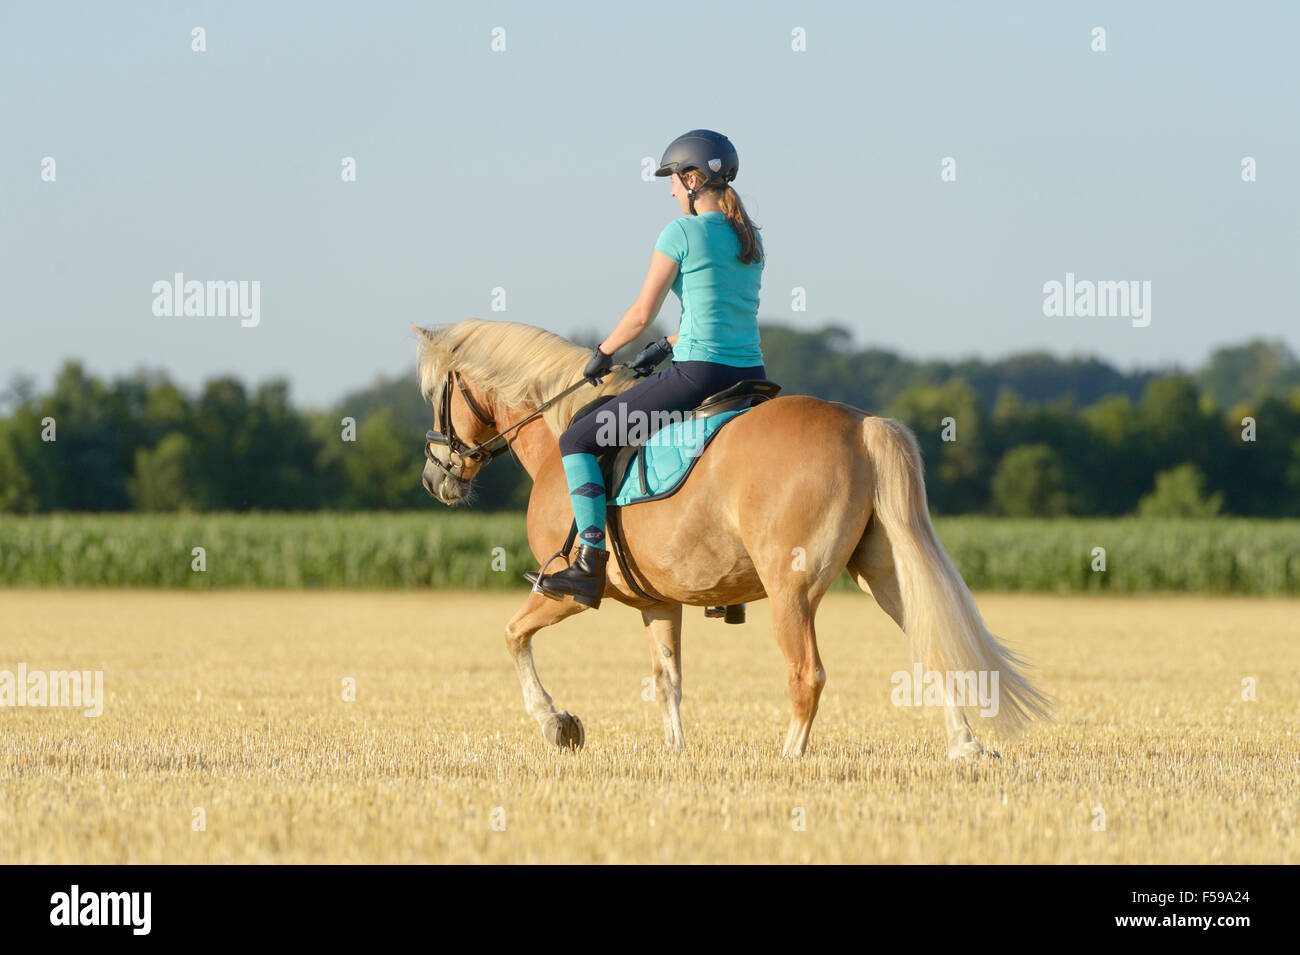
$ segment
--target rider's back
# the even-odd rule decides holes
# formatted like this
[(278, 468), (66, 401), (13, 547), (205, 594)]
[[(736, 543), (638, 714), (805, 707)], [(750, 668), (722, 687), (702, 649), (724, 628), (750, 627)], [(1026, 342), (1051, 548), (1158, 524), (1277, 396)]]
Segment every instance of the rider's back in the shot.
[(707, 212), (697, 216), (684, 216), (667, 224), (654, 247), (677, 262), (680, 267), (672, 288), (683, 304), (678, 338), (673, 350), (673, 361), (707, 361), (739, 367), (763, 365), (757, 316), (763, 259), (746, 265), (739, 260), (740, 242), (726, 216), (719, 212)]

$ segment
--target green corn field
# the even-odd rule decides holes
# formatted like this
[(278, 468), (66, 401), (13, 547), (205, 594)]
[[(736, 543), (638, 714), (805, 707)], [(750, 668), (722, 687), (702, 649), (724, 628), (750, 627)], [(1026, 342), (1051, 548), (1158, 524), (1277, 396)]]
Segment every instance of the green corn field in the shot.
[[(525, 588), (519, 574), (535, 565), (526, 540), (523, 515), (461, 512), (340, 514), (63, 515), (0, 518), (0, 586), (219, 588)], [(1300, 522), (1220, 518), (1200, 520), (1084, 519), (1021, 519), (953, 517), (935, 521), (939, 536), (972, 590), (1134, 593), (1168, 591), (1270, 595), (1300, 595)], [(202, 570), (197, 569), (196, 548), (202, 548)], [(853, 589), (846, 574), (836, 586)]]

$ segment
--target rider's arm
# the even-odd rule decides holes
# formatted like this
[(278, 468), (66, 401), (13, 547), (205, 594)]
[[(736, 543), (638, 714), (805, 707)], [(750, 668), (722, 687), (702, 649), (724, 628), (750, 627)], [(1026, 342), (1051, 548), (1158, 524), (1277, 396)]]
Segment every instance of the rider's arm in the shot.
[(610, 335), (600, 345), (600, 350), (610, 356), (623, 346), (632, 342), (656, 317), (677, 275), (678, 262), (656, 249), (652, 256), (652, 262), (641, 291), (636, 301), (626, 312)]

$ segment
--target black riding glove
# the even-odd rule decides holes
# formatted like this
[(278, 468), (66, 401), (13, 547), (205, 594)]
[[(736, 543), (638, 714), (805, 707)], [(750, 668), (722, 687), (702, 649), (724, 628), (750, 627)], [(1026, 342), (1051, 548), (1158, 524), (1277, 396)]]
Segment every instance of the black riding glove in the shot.
[(613, 357), (600, 351), (599, 346), (594, 346), (592, 355), (583, 372), (583, 376), (593, 385), (599, 385), (601, 377), (611, 369)]
[(652, 343), (642, 350), (628, 366), (633, 371), (637, 377), (645, 377), (652, 373), (661, 362), (672, 354), (672, 348), (666, 337)]

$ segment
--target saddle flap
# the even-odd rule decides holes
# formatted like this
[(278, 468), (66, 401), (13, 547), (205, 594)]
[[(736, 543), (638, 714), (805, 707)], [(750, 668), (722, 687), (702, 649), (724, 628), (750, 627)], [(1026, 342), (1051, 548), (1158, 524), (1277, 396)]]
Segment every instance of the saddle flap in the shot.
[[(606, 482), (607, 494), (607, 501), (612, 504), (617, 488), (621, 487), (624, 479), (638, 457), (639, 445), (630, 445), (607, 450), (597, 458)], [(644, 473), (642, 479), (644, 487)]]

